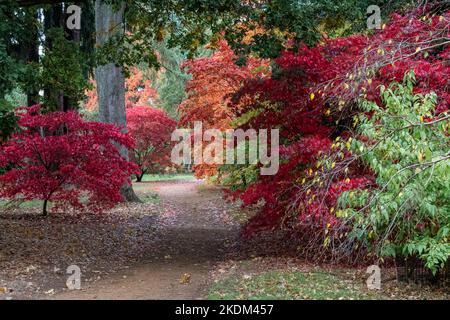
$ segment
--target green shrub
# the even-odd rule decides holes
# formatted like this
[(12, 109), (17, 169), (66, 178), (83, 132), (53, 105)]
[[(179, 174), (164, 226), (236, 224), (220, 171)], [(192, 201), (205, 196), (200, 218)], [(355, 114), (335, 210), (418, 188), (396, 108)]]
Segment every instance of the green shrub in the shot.
[(380, 108), (376, 103), (364, 101), (361, 106), (365, 113), (359, 116), (360, 125), (359, 130), (360, 138), (353, 141), (351, 149), (375, 174), (377, 187), (369, 190), (363, 190), (343, 193), (339, 200), (340, 205), (353, 227), (350, 237), (361, 241), (380, 256), (391, 256), (402, 257), (413, 256), (422, 259), (427, 267), (435, 274), (446, 262), (450, 254), (450, 161), (449, 116), (447, 112), (436, 116), (434, 112), (437, 98), (435, 94), (414, 94), (413, 86), (415, 78), (413, 73), (407, 73), (403, 84), (393, 83), (389, 88), (381, 87), (381, 94), (384, 106)]

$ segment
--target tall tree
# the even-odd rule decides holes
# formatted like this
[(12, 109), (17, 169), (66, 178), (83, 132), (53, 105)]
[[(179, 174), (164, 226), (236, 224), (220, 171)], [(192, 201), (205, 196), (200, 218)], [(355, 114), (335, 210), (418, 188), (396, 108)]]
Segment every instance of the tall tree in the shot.
[[(95, 70), (95, 80), (96, 78), (100, 121), (107, 123), (111, 123), (121, 127), (123, 131), (126, 131), (125, 94), (125, 77), (122, 68), (111, 61), (107, 64), (99, 65)], [(97, 46), (102, 46), (111, 39), (124, 34), (123, 23), (125, 5), (121, 4), (116, 8), (109, 4), (105, 3), (101, 0), (96, 0), (95, 6), (96, 34), (96, 40)], [(139, 201), (130, 184), (126, 184), (122, 189), (122, 194), (127, 201)], [(120, 150), (123, 157), (127, 160), (129, 159), (128, 149), (121, 145)]]

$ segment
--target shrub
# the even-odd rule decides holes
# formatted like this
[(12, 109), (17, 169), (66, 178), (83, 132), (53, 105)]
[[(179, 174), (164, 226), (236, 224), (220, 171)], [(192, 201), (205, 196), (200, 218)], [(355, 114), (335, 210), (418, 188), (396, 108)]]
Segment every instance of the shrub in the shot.
[(437, 117), (433, 117), (437, 99), (435, 94), (422, 95), (413, 93), (414, 74), (410, 73), (405, 76), (404, 84), (394, 83), (388, 88), (381, 88), (381, 94), (384, 105), (383, 109), (373, 102), (366, 102), (361, 105), (365, 113), (359, 116), (360, 125), (358, 130), (363, 139), (354, 140), (351, 149), (376, 175), (376, 188), (344, 192), (340, 197), (341, 215), (349, 220), (354, 227), (350, 237), (355, 238), (382, 256), (408, 257), (412, 256), (421, 258), (427, 267), (435, 273), (444, 266), (450, 254), (450, 160), (449, 117), (448, 113), (442, 113)]

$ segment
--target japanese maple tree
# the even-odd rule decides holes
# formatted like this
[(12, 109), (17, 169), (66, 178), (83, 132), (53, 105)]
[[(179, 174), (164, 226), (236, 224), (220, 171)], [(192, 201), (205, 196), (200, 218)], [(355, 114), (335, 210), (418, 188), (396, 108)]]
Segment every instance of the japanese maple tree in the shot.
[(165, 111), (148, 107), (139, 106), (127, 109), (127, 127), (130, 134), (135, 139), (135, 146), (133, 147), (132, 158), (139, 168), (139, 173), (136, 174), (137, 181), (140, 182), (145, 174), (159, 171), (166, 166), (171, 166), (170, 156), (172, 144), (171, 141), (171, 134), (176, 128), (177, 122), (169, 117)]
[(21, 109), (19, 123), (20, 130), (16, 133), (4, 144), (0, 148), (0, 167), (8, 166), (12, 168), (0, 176), (0, 197), (8, 199), (35, 200), (43, 200), (43, 215), (47, 215), (49, 201), (53, 204), (52, 211), (59, 211), (70, 208), (82, 211), (90, 210), (94, 212), (99, 212), (112, 207), (123, 199), (119, 190), (134, 172), (138, 171), (134, 164), (125, 160), (118, 151), (118, 144), (128, 147), (133, 148), (133, 140), (129, 135), (121, 133), (120, 129), (110, 124), (84, 121), (76, 112), (56, 112), (42, 115), (39, 110), (40, 106), (33, 107)]
[[(188, 82), (186, 87), (187, 97), (178, 108), (181, 115), (180, 122), (181, 126), (190, 127), (194, 121), (201, 121), (204, 129), (215, 129), (224, 130), (232, 128), (232, 122), (236, 117), (236, 111), (228, 107), (232, 94), (240, 90), (247, 79), (266, 76), (270, 74), (270, 70), (268, 61), (250, 57), (245, 66), (239, 66), (235, 64), (237, 57), (226, 41), (221, 40), (214, 44), (215, 52), (209, 57), (204, 57), (193, 60), (188, 60), (183, 66), (192, 77)], [(217, 165), (212, 165), (203, 164), (195, 166), (196, 175), (200, 177), (205, 176), (211, 176), (217, 173)], [(213, 48), (211, 44), (208, 48)]]

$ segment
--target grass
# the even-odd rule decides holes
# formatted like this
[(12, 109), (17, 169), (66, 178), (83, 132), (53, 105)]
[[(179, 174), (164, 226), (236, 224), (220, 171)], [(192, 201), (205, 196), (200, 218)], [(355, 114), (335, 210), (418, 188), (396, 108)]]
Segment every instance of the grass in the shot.
[(213, 300), (323, 300), (345, 300), (378, 299), (381, 297), (377, 293), (368, 291), (363, 285), (350, 280), (345, 279), (321, 269), (315, 269), (307, 272), (295, 271), (271, 271), (251, 276), (247, 275), (234, 275), (229, 277), (214, 284), (209, 290), (208, 299)]
[[(17, 202), (18, 207), (29, 208), (42, 207), (43, 203), (43, 201), (41, 200), (32, 200), (28, 201)], [(0, 200), (0, 207), (3, 207), (8, 205), (11, 201), (9, 200)], [(49, 202), (49, 206), (51, 205)]]
[(148, 174), (150, 175), (145, 175), (143, 179), (143, 182), (155, 182), (162, 181), (181, 180), (186, 180), (191, 181), (195, 180), (195, 178), (193, 174)]

